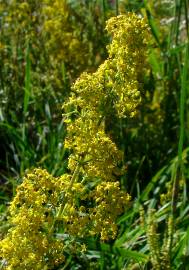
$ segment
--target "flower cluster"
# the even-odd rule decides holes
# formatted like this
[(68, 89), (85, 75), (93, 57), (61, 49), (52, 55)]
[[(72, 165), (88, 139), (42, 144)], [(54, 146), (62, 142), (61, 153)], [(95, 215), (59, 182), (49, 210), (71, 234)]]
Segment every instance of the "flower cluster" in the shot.
[[(71, 82), (83, 71), (88, 69), (93, 70), (101, 62), (105, 55), (105, 49), (106, 39), (103, 31), (104, 27), (99, 9), (96, 8), (99, 6), (94, 0), (93, 6), (89, 9), (88, 1), (46, 0), (39, 1), (35, 0), (4, 0), (0, 2), (0, 34), (1, 38), (0, 45), (0, 51), (2, 60), (1, 83), (3, 91), (0, 91), (0, 105), (7, 116), (11, 115), (10, 111), (17, 111), (19, 116), (22, 114), (22, 105), (24, 92), (26, 71), (26, 66), (30, 59), (31, 92), (29, 93), (34, 101), (30, 112), (31, 122), (36, 120), (31, 118), (35, 117), (44, 119), (43, 113), (39, 113), (39, 108), (48, 101), (51, 106), (50, 109), (55, 119), (60, 110), (60, 107), (65, 96), (69, 92)], [(15, 103), (19, 104), (15, 109)]]
[[(111, 136), (106, 129), (107, 120), (109, 115), (116, 114), (118, 118), (135, 116), (137, 107), (140, 103), (140, 93), (138, 89), (138, 79), (144, 67), (145, 51), (147, 41), (148, 31), (145, 20), (129, 12), (127, 15), (121, 15), (109, 20), (106, 28), (113, 37), (112, 41), (108, 48), (109, 57), (93, 74), (83, 73), (80, 78), (76, 81), (72, 88), (72, 94), (67, 102), (63, 107), (65, 111), (67, 127), (67, 137), (65, 145), (71, 152), (68, 166), (72, 175), (79, 165), (77, 181), (85, 184), (90, 183), (86, 201), (90, 201), (90, 206), (86, 207), (87, 202), (83, 202), (82, 220), (89, 224), (90, 231), (94, 234), (101, 234), (101, 239), (106, 240), (109, 238), (115, 237), (117, 229), (116, 222), (117, 217), (122, 213), (128, 204), (129, 198), (128, 194), (120, 190), (119, 183), (119, 177), (122, 173), (120, 168), (122, 157), (122, 153), (117, 147)], [(80, 218), (76, 218), (79, 209), (73, 201), (71, 207), (73, 215), (73, 219), (68, 218), (70, 227), (77, 230)], [(82, 201), (78, 192), (76, 195)], [(119, 207), (116, 206), (119, 201)]]
[(97, 185), (95, 189), (92, 193), (92, 195), (95, 201), (95, 205), (91, 212), (91, 219), (93, 223), (92, 234), (100, 234), (100, 237), (102, 240), (115, 239), (117, 232), (117, 226), (116, 222), (117, 217), (123, 213), (130, 200), (130, 196), (125, 192), (120, 190), (119, 182), (118, 181), (114, 182), (103, 182)]
[(66, 198), (64, 206), (61, 213), (60, 218), (64, 223), (64, 228), (65, 232), (73, 236), (77, 236), (81, 237), (88, 236), (100, 235), (101, 240), (105, 241), (111, 238), (114, 239), (116, 235), (117, 231), (117, 226), (115, 222), (117, 218), (124, 210), (130, 200), (130, 196), (125, 192), (120, 190), (119, 182), (103, 182), (96, 180), (97, 184), (93, 179), (93, 182), (90, 178), (84, 179), (83, 183), (76, 181), (70, 186), (70, 175), (66, 174), (60, 178), (60, 182), (62, 186), (62, 190), (64, 189), (65, 198)]
[(157, 269), (162, 269), (169, 270), (171, 269), (170, 260), (170, 248), (173, 230), (173, 221), (172, 216), (168, 217), (167, 224), (167, 230), (163, 238), (162, 244), (160, 246), (160, 236), (158, 233), (158, 225), (156, 215), (155, 216), (156, 213), (154, 209), (149, 209), (149, 212), (147, 218), (147, 226), (146, 231), (148, 244), (150, 252), (150, 259), (154, 270)]
[(124, 16), (119, 16), (118, 19), (112, 18), (108, 21), (106, 29), (113, 35), (113, 40), (108, 49), (109, 53), (109, 59), (103, 68), (104, 72), (106, 72), (106, 78), (112, 89), (112, 93), (115, 99), (114, 105), (116, 109), (117, 113), (119, 117), (124, 117), (125, 115), (134, 116), (136, 113), (136, 109), (139, 104), (141, 99), (139, 90), (138, 80), (144, 69), (144, 61), (146, 54), (146, 47), (148, 38), (148, 34), (147, 25), (144, 20), (134, 14), (130, 13)]
[[(91, 39), (95, 38), (99, 39), (95, 42), (102, 42), (100, 36), (96, 37), (94, 35), (96, 32), (96, 27), (102, 28), (102, 23), (100, 22), (100, 18), (99, 14), (91, 14), (90, 5), (83, 1), (79, 1), (74, 5), (65, 0), (43, 0), (44, 4), (42, 11), (44, 17), (43, 32), (46, 37), (46, 46), (49, 52), (56, 62), (59, 63), (64, 62), (70, 74), (69, 74), (73, 79), (77, 75), (82, 71), (95, 66), (99, 61), (101, 57), (98, 52), (98, 58), (94, 42), (93, 44)], [(90, 18), (97, 17), (96, 21), (91, 24), (90, 25), (88, 15)], [(94, 13), (94, 7), (93, 10)]]
[(5, 261), (5, 265), (7, 270), (34, 269), (52, 269), (51, 267), (65, 260), (62, 254), (63, 246), (62, 242), (54, 238), (50, 229), (53, 222), (53, 214), (59, 200), (59, 196), (57, 184), (57, 180), (46, 172), (48, 171), (38, 169), (35, 170), (27, 174), (22, 183), (17, 189), (17, 193), (10, 206), (11, 222), (13, 226), (9, 231), (7, 237), (1, 242), (0, 246), (1, 254)]

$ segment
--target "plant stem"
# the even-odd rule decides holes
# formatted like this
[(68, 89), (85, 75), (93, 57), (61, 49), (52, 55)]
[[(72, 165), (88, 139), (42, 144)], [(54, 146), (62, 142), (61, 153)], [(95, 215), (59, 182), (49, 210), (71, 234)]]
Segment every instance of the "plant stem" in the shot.
[[(184, 116), (185, 110), (185, 106), (186, 92), (187, 84), (186, 86), (187, 81), (188, 63), (189, 63), (188, 59), (189, 55), (189, 43), (187, 43), (185, 51), (185, 61), (181, 76), (181, 86), (180, 105), (180, 131), (178, 149), (178, 160), (176, 166), (176, 170), (173, 182), (172, 199), (172, 209), (173, 223), (173, 227), (174, 229), (175, 217), (176, 207), (178, 195), (179, 183), (179, 178), (180, 172), (182, 176), (183, 174), (183, 164), (182, 155), (184, 143), (184, 130), (185, 114)], [(172, 246), (172, 239), (171, 241), (170, 250)], [(178, 172), (179, 169), (179, 174)]]
[[(53, 232), (57, 219), (58, 221), (61, 216), (64, 210), (66, 204), (66, 200), (67, 198), (66, 193), (63, 199), (62, 203), (56, 216), (53, 221), (53, 223), (51, 227), (49, 232), (50, 234), (53, 233)], [(74, 183), (77, 178), (78, 175), (80, 170), (81, 165), (79, 161), (76, 166), (70, 182), (70, 184), (67, 190), (67, 192), (71, 190)]]
[(119, 0), (116, 0), (115, 5), (116, 3), (116, 16), (120, 15), (119, 14)]

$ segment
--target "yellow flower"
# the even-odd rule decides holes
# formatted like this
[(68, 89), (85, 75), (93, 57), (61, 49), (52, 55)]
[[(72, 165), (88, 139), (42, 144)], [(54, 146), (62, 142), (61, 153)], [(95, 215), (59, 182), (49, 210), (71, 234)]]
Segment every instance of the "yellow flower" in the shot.
[(62, 261), (63, 257), (62, 251), (63, 249), (63, 243), (60, 241), (54, 238), (50, 231), (53, 219), (53, 210), (58, 205), (57, 186), (57, 179), (48, 174), (46, 170), (36, 169), (34, 171), (27, 174), (22, 184), (17, 189), (17, 193), (11, 204), (10, 209), (11, 217), (12, 215), (11, 221), (14, 226), (10, 229), (6, 238), (0, 242), (0, 248), (3, 258), (7, 261), (7, 269), (16, 270), (25, 269), (29, 270), (51, 268), (57, 260)]
[[(143, 70), (145, 59), (146, 42), (148, 34), (147, 26), (145, 20), (130, 12), (126, 16), (122, 15), (110, 19), (107, 23), (106, 29), (112, 34), (113, 38), (111, 43), (108, 47), (109, 57), (93, 74), (83, 73), (76, 81), (72, 88), (72, 94), (63, 107), (67, 116), (67, 135), (65, 146), (70, 149), (71, 153), (68, 164), (71, 174), (73, 174), (79, 164), (79, 171), (76, 181), (81, 181), (86, 184), (90, 183), (87, 193), (79, 189), (76, 195), (73, 184), (69, 199), (70, 203), (65, 219), (68, 222), (66, 228), (71, 234), (100, 234), (102, 240), (106, 240), (110, 237), (115, 238), (117, 230), (116, 221), (117, 217), (122, 214), (130, 199), (127, 193), (120, 190), (119, 183), (117, 177), (122, 171), (119, 167), (123, 154), (117, 147), (108, 132), (106, 126), (109, 115), (116, 115), (117, 118), (126, 117), (132, 117), (136, 114), (136, 110), (141, 100), (138, 83), (138, 78)], [(76, 202), (83, 197), (86, 204), (89, 199), (91, 205), (82, 214)], [(83, 228), (78, 224), (82, 224)], [(71, 209), (74, 209), (73, 214)]]

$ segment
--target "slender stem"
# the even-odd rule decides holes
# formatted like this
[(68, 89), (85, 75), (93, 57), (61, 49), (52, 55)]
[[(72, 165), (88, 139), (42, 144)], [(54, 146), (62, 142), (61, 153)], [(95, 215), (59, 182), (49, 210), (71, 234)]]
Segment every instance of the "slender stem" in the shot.
[(189, 27), (188, 12), (188, 0), (185, 0), (184, 3), (185, 18), (186, 29), (187, 35), (187, 39), (189, 39)]
[(106, 7), (105, 0), (102, 0), (102, 4), (103, 16), (103, 21), (105, 24), (106, 18)]
[[(56, 222), (61, 216), (64, 210), (66, 204), (66, 200), (67, 198), (66, 193), (63, 199), (62, 204), (61, 204), (58, 212), (56, 216), (53, 221), (53, 223), (49, 232), (50, 234), (53, 233), (53, 232)], [(81, 165), (79, 161), (76, 166), (70, 182), (70, 184), (67, 190), (67, 192), (71, 190), (74, 183), (78, 176), (80, 169)]]
[(119, 0), (116, 0), (115, 5), (116, 3), (116, 16), (120, 15), (119, 14)]
[[(178, 149), (178, 161), (176, 165), (173, 182), (172, 201), (172, 211), (173, 221), (173, 225), (174, 227), (175, 219), (176, 206), (177, 202), (179, 185), (179, 177), (180, 173), (183, 174), (183, 166), (182, 155), (184, 143), (184, 139), (185, 119), (185, 114), (184, 116), (185, 110), (185, 106), (186, 92), (187, 84), (186, 86), (188, 67), (189, 47), (189, 42), (186, 46), (185, 57), (185, 61), (184, 66), (182, 71), (181, 82), (181, 86), (180, 105), (180, 131)], [(171, 241), (170, 250), (172, 246), (172, 239)]]
[(175, 24), (176, 32), (175, 41), (176, 45), (178, 45), (179, 33), (179, 29), (181, 17), (182, 1), (180, 0), (178, 0), (178, 2), (176, 1), (175, 5), (176, 3), (175, 17), (176, 21)]

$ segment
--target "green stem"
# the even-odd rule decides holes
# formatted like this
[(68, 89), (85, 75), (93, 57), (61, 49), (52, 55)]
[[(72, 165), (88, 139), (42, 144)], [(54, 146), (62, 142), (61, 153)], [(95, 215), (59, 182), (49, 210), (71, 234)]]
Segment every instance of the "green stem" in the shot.
[[(52, 234), (54, 230), (55, 225), (57, 220), (59, 220), (61, 216), (64, 211), (64, 210), (66, 203), (67, 198), (66, 193), (63, 199), (62, 203), (55, 218), (54, 217), (53, 223), (49, 232), (49, 234)], [(67, 190), (67, 192), (71, 190), (73, 186), (73, 185), (77, 178), (80, 170), (81, 165), (80, 162), (78, 162), (75, 169), (71, 179), (70, 184)]]
[[(183, 176), (183, 163), (182, 156), (184, 143), (184, 139), (185, 119), (185, 101), (186, 97), (187, 81), (188, 64), (189, 50), (189, 44), (188, 42), (186, 46), (185, 57), (185, 61), (184, 66), (182, 71), (181, 82), (181, 86), (180, 105), (180, 131), (178, 149), (178, 161), (176, 164), (173, 182), (172, 201), (172, 207), (173, 225), (173, 229), (175, 225), (175, 216), (177, 200), (178, 196), (179, 184), (179, 177), (180, 173), (178, 173), (178, 169), (180, 171)], [(172, 238), (171, 240), (170, 251), (172, 247)]]
[(116, 16), (120, 15), (119, 14), (119, 0), (116, 0), (115, 5), (116, 3)]

